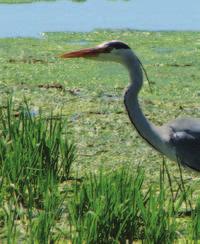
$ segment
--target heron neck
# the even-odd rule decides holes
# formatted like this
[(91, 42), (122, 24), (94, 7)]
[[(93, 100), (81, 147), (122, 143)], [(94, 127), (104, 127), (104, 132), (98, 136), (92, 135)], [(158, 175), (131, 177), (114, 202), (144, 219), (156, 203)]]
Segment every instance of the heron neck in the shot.
[(143, 83), (143, 77), (142, 70), (140, 66), (140, 64), (136, 56), (133, 56), (126, 65), (128, 69), (130, 75), (131, 83), (126, 92), (124, 98), (124, 103), (130, 119), (132, 123), (140, 135), (153, 147), (158, 151), (162, 151), (162, 141), (158, 132), (158, 128), (154, 125), (146, 118), (141, 109), (138, 100), (138, 95), (142, 87)]

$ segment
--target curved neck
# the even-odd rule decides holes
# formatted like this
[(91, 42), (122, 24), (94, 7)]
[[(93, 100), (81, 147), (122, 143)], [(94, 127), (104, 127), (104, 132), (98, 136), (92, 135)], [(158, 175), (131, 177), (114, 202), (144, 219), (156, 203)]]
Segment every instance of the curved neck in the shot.
[(155, 125), (154, 125), (146, 118), (141, 109), (139, 105), (138, 99), (138, 95), (143, 84), (143, 77), (142, 70), (140, 66), (140, 64), (136, 56), (133, 54), (127, 61), (126, 59), (125, 65), (128, 70), (130, 75), (131, 83), (126, 92), (124, 98), (124, 103), (130, 119), (132, 123), (140, 135), (153, 147), (158, 151), (162, 151), (162, 140), (158, 131), (158, 130)]

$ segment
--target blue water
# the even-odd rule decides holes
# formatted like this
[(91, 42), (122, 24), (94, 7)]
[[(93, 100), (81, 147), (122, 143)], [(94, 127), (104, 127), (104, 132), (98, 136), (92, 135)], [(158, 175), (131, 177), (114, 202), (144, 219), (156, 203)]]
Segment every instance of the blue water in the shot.
[(168, 30), (179, 31), (181, 30), (200, 31), (200, 0), (194, 0), (190, 1), (186, 0), (169, 0), (165, 1), (157, 0), (138, 0), (122, 1), (118, 0), (114, 1), (104, 0), (90, 0), (80, 3), (73, 2), (65, 0), (66, 1), (46, 2), (40, 2), (28, 4), (0, 4), (0, 37), (40, 37), (43, 32), (65, 31), (84, 32), (91, 31), (98, 28), (125, 29), (131, 29), (155, 31), (161, 30), (164, 31)]

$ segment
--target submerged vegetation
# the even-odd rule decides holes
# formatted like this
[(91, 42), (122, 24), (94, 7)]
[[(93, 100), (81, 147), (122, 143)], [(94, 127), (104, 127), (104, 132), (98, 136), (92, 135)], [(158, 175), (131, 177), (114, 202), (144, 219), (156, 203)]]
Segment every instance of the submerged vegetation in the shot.
[(40, 39), (21, 38), (11, 39), (0, 39), (0, 165), (0, 239), (6, 243), (60, 243), (68, 241), (75, 243), (123, 243), (127, 240), (131, 242), (137, 240), (146, 243), (172, 243), (176, 241), (200, 240), (200, 216), (199, 183), (198, 174), (189, 170), (181, 169), (175, 163), (163, 158), (142, 141), (132, 127), (123, 106), (123, 91), (128, 82), (128, 75), (122, 66), (110, 63), (97, 63), (86, 60), (61, 60), (57, 58), (60, 53), (88, 46), (93, 46), (106, 40), (117, 39), (127, 42), (137, 54), (148, 72), (152, 85), (152, 93), (146, 83), (141, 94), (141, 104), (147, 117), (155, 123), (160, 124), (180, 115), (187, 116), (200, 117), (199, 102), (199, 82), (200, 76), (199, 65), (200, 33), (135, 32), (127, 31), (98, 31), (90, 33), (47, 33)]

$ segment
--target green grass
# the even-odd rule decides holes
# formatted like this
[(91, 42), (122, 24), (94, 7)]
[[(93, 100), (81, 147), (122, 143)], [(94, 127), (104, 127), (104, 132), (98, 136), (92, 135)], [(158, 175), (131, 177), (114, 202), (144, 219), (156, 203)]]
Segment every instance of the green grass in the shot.
[(122, 167), (121, 169), (105, 174), (102, 169), (96, 175), (92, 174), (87, 177), (81, 187), (77, 187), (69, 205), (70, 219), (71, 225), (76, 228), (71, 237), (75, 243), (82, 243), (86, 240), (86, 243), (123, 243), (127, 240), (131, 243), (136, 240), (142, 240), (146, 243), (171, 243), (180, 237), (176, 234), (179, 230), (176, 218), (179, 208), (184, 202), (183, 198), (184, 192), (178, 193), (176, 200), (170, 197), (168, 193), (170, 188), (166, 181), (161, 176), (165, 174), (165, 170), (161, 170), (160, 187), (153, 184), (147, 187), (144, 184), (145, 173), (139, 166), (135, 173), (132, 173), (131, 168), (127, 167)]
[[(81, 171), (87, 168), (94, 168), (105, 163), (109, 167), (114, 167), (124, 163), (137, 165), (139, 159), (141, 165), (148, 169), (150, 174), (157, 171), (161, 157), (140, 139), (130, 123), (123, 104), (123, 94), (129, 80), (127, 72), (120, 65), (112, 63), (101, 63), (85, 60), (61, 60), (56, 56), (64, 52), (98, 44), (105, 40), (118, 39), (125, 41), (130, 45), (140, 58), (144, 65), (152, 82), (154, 82), (152, 94), (146, 82), (141, 94), (141, 105), (147, 117), (158, 125), (178, 116), (189, 116), (200, 117), (199, 106), (199, 58), (198, 51), (200, 46), (199, 39), (200, 33), (173, 33), (159, 32), (155, 33), (145, 32), (113, 32), (101, 31), (87, 34), (70, 33), (46, 34), (43, 39), (0, 39), (0, 78), (1, 96), (0, 103), (4, 106), (8, 95), (12, 94), (16, 111), (22, 102), (24, 95), (34, 109), (41, 108), (43, 113), (49, 114), (51, 110), (58, 114), (62, 108), (62, 113), (67, 119), (77, 144), (78, 153), (76, 162)], [(38, 86), (57, 83), (61, 85), (64, 89), (46, 89)], [(172, 172), (177, 171), (176, 164), (169, 162)]]
[(65, 200), (64, 195), (60, 195), (59, 187), (62, 182), (68, 180), (71, 166), (74, 159), (74, 155), (75, 147), (68, 139), (66, 127), (61, 118), (55, 119), (52, 115), (44, 119), (41, 114), (34, 118), (25, 101), (24, 106), (20, 108), (19, 114), (13, 114), (12, 101), (8, 100), (6, 111), (0, 110), (0, 126), (1, 135), (0, 144), (0, 158), (1, 170), (0, 174), (1, 180), (1, 201), (0, 206), (2, 213), (1, 217), (3, 229), (3, 235), (8, 243), (13, 243), (23, 237), (16, 228), (16, 220), (20, 219), (21, 231), (26, 228), (26, 234), (30, 236), (30, 240), (38, 240), (39, 243), (48, 243), (51, 238), (51, 230), (55, 225), (55, 220), (58, 220), (61, 212), (61, 203)]
[[(24, 242), (28, 237), (29, 243), (45, 243), (72, 240), (76, 243), (94, 243), (98, 239), (104, 242), (109, 239), (110, 243), (115, 243), (119, 240), (143, 239), (148, 243), (171, 242), (176, 239), (199, 238), (199, 181), (197, 173), (183, 169), (183, 183), (181, 179), (179, 169), (176, 163), (165, 159), (168, 171), (162, 168), (163, 157), (142, 141), (130, 123), (123, 104), (124, 89), (128, 84), (128, 75), (121, 65), (110, 63), (99, 63), (87, 60), (62, 60), (56, 57), (64, 52), (98, 44), (106, 40), (119, 39), (128, 43), (137, 54), (144, 65), (153, 84), (153, 90), (151, 94), (146, 80), (140, 96), (141, 105), (147, 117), (156, 124), (161, 124), (178, 116), (189, 116), (200, 117), (199, 102), (199, 81), (200, 77), (199, 64), (200, 33), (186, 32), (161, 32), (98, 31), (84, 34), (78, 33), (46, 33), (42, 39), (19, 38), (13, 39), (0, 39), (0, 106), (1, 110), (0, 123), (0, 161), (1, 165), (0, 174), (0, 236), (9, 243)], [(177, 212), (189, 210), (191, 205), (195, 210), (190, 218), (177, 218)], [(140, 232), (137, 237), (134, 231), (139, 225)]]
[[(70, 140), (70, 136), (67, 132), (65, 124), (61, 114), (55, 117), (52, 113), (48, 116), (44, 116), (39, 110), (38, 114), (32, 113), (26, 100), (21, 105), (20, 110), (16, 113), (13, 109), (13, 101), (8, 98), (6, 106), (0, 110), (1, 137), (0, 142), (0, 161), (1, 165), (0, 176), (0, 187), (1, 191), (0, 198), (0, 239), (7, 243), (60, 243), (70, 240), (74, 243), (124, 243), (128, 240), (130, 244), (136, 240), (141, 240), (145, 243), (171, 243), (183, 236), (183, 230), (188, 234), (183, 237), (189, 237), (199, 241), (199, 199), (194, 210), (190, 202), (194, 200), (192, 196), (193, 190), (183, 182), (181, 177), (177, 180), (169, 174), (169, 170), (165, 161), (160, 165), (158, 182), (145, 185), (146, 172), (139, 166), (133, 171), (131, 165), (119, 167), (114, 170), (109, 170), (103, 165), (97, 172), (85, 173), (83, 178), (72, 178), (72, 164), (75, 160), (75, 146)], [(191, 219), (187, 221), (188, 227), (179, 227), (177, 217), (189, 210), (192, 214)]]

